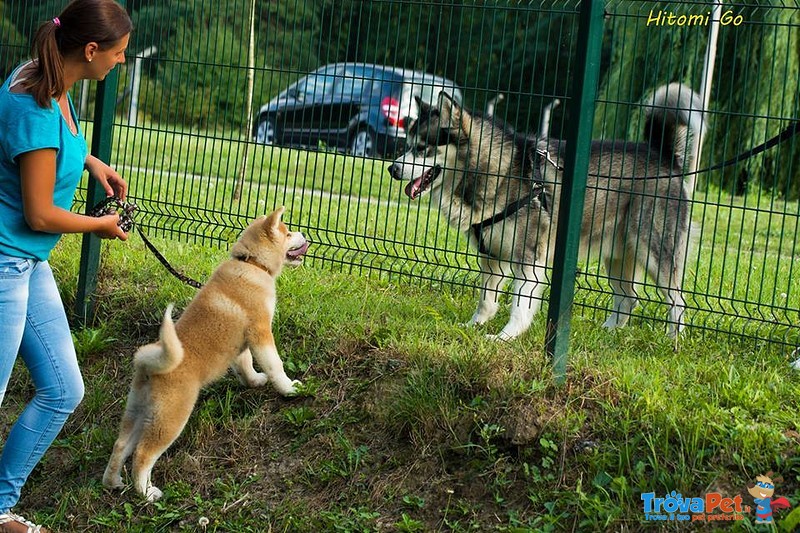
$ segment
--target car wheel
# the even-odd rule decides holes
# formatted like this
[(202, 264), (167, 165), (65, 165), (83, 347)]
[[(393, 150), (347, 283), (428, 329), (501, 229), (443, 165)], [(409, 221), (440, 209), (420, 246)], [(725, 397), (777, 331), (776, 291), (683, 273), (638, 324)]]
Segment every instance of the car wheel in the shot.
[(259, 119), (259, 121), (256, 132), (256, 142), (263, 144), (271, 145), (275, 143), (275, 124), (272, 118), (264, 116)]
[(375, 155), (376, 149), (375, 134), (369, 127), (363, 127), (358, 129), (351, 139), (350, 146), (350, 151), (351, 155), (361, 157), (371, 157)]

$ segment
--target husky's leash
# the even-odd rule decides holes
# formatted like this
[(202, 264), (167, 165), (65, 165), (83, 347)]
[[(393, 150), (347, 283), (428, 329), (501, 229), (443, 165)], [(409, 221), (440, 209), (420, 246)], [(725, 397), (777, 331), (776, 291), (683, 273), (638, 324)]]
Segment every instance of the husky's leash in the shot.
[(97, 217), (117, 213), (119, 214), (120, 218), (118, 225), (121, 229), (127, 233), (135, 227), (147, 248), (152, 252), (163, 266), (176, 278), (184, 283), (198, 289), (204, 286), (199, 282), (177, 271), (149, 240), (141, 229), (136, 225), (133, 217), (137, 208), (136, 204), (120, 200), (117, 196), (111, 196), (106, 198), (97, 204), (89, 213), (90, 216)]
[(783, 142), (800, 133), (800, 121), (796, 120), (795, 121), (782, 131), (782, 132), (761, 144), (746, 151), (732, 158), (725, 161), (697, 171), (684, 173), (684, 176), (705, 173), (724, 168), (745, 160), (769, 149)]

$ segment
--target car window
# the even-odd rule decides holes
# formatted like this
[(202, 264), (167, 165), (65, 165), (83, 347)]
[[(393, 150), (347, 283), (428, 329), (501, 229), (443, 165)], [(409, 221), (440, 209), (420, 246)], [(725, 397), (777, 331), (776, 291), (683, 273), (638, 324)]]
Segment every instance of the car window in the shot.
[(298, 98), (305, 99), (320, 99), (326, 96), (330, 97), (333, 91), (336, 79), (334, 75), (323, 75), (311, 74), (297, 84), (297, 88)]
[(345, 75), (337, 80), (334, 90), (334, 96), (346, 99), (357, 98), (363, 93), (365, 88), (371, 83), (371, 80), (366, 80), (362, 77), (357, 77), (350, 73), (345, 72)]

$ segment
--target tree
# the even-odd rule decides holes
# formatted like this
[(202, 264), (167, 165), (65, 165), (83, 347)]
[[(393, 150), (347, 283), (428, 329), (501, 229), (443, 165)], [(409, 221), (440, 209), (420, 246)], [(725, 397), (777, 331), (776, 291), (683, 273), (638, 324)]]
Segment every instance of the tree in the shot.
[[(800, 23), (800, 11), (777, 0), (770, 0), (771, 7), (761, 5), (726, 9), (732, 16), (741, 15), (741, 24), (729, 23), (720, 29), (718, 55), (707, 119), (708, 131), (700, 169), (725, 160), (767, 140), (788, 125), (788, 117), (798, 117), (798, 86), (800, 59), (800, 38), (796, 29)], [(667, 2), (624, 2), (613, 4), (610, 26), (611, 63), (602, 81), (595, 120), (595, 135), (634, 139), (642, 135), (637, 107), (625, 104), (638, 102), (651, 88), (673, 81), (681, 81), (699, 91), (707, 34), (707, 26), (669, 26), (647, 25), (650, 13), (675, 12), (675, 4)], [(792, 199), (800, 196), (800, 149), (795, 141), (770, 150), (744, 163), (698, 178), (698, 186), (713, 184), (737, 194), (753, 189), (763, 188)], [(709, 5), (680, 5), (681, 14), (705, 14), (710, 12)]]
[(8, 16), (11, 10), (6, 5), (3, 1), (0, 1), (0, 34), (2, 37), (2, 47), (0, 47), (0, 84), (11, 72), (29, 53), (29, 49), (27, 41), (18, 30), (11, 17)]

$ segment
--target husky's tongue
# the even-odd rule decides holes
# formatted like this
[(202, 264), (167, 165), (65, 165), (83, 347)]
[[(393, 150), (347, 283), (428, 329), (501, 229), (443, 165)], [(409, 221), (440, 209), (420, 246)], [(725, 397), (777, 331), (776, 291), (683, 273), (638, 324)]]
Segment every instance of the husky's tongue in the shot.
[(286, 254), (288, 258), (292, 259), (296, 259), (305, 254), (309, 247), (309, 243), (305, 242), (301, 247), (295, 249), (289, 250)]
[(417, 198), (421, 191), (424, 175), (408, 183), (405, 188), (405, 193), (409, 198), (413, 200)]

